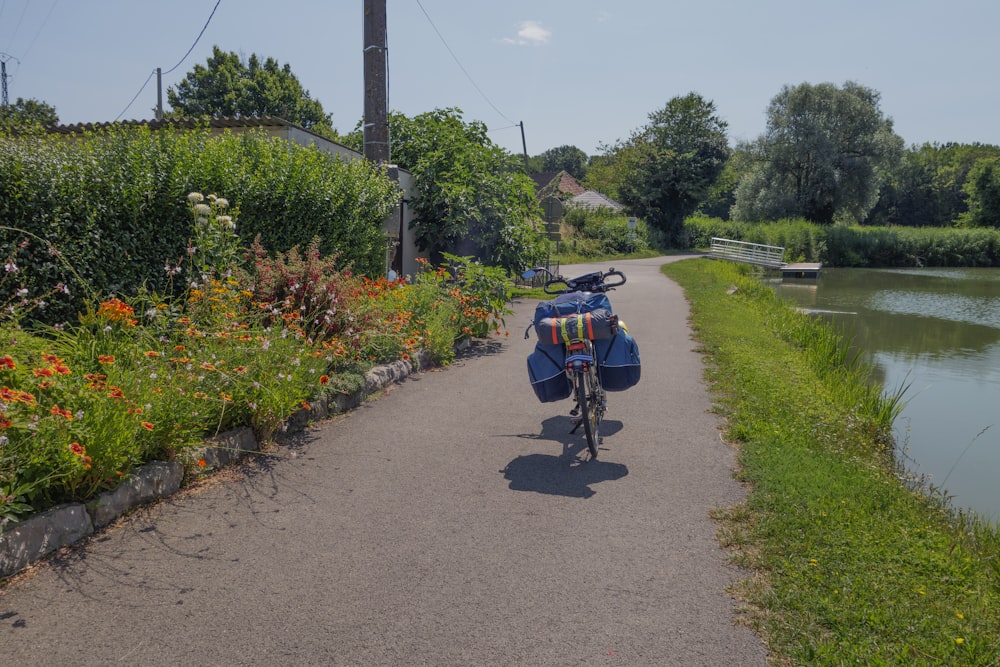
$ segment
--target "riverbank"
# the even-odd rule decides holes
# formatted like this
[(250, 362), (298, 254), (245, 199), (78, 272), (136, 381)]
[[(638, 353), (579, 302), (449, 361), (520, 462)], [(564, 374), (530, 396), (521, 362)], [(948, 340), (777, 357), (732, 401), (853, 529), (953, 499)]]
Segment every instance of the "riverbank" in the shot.
[(721, 413), (728, 419), (726, 438), (738, 444), (741, 475), (750, 490), (746, 504), (716, 511), (720, 540), (733, 551), (733, 560), (756, 574), (736, 586), (732, 593), (746, 603), (745, 620), (765, 638), (778, 664), (996, 665), (1000, 650), (996, 619), (1000, 614), (1000, 537), (996, 527), (940, 504), (921, 489), (908, 487), (897, 473), (886, 428), (901, 397), (880, 401), (851, 389), (860, 371), (842, 367), (828, 337), (803, 333), (818, 323), (793, 312), (744, 267), (700, 259), (668, 264), (663, 271), (683, 287), (692, 309), (692, 324), (710, 362), (707, 373)]

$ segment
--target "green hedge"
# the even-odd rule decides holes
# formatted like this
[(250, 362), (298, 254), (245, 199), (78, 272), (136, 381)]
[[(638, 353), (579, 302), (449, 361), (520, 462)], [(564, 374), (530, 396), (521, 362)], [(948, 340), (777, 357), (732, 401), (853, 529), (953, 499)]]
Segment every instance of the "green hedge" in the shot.
[(0, 274), (0, 305), (9, 305), (16, 290), (26, 289), (33, 298), (63, 283), (71, 295), (53, 294), (47, 309), (33, 314), (47, 323), (71, 320), (82, 308), (86, 294), (133, 293), (141, 287), (161, 291), (168, 288), (167, 264), (175, 265), (185, 257), (192, 221), (185, 199), (192, 190), (225, 197), (238, 213), (238, 233), (245, 247), (258, 235), (268, 251), (285, 251), (319, 237), (323, 254), (336, 254), (342, 266), (350, 265), (355, 271), (375, 275), (383, 270), (385, 243), (380, 225), (399, 199), (395, 184), (364, 161), (347, 161), (258, 132), (211, 137), (209, 130), (153, 132), (144, 127), (121, 127), (72, 137), (57, 135), (0, 137), (0, 261), (9, 269)]
[(709, 247), (712, 236), (785, 247), (785, 261), (811, 261), (834, 267), (952, 266), (973, 267), (1000, 266), (1000, 230), (989, 228), (875, 227), (838, 225), (825, 226), (797, 220), (763, 223), (739, 223), (711, 218), (693, 217), (684, 222), (689, 247)]

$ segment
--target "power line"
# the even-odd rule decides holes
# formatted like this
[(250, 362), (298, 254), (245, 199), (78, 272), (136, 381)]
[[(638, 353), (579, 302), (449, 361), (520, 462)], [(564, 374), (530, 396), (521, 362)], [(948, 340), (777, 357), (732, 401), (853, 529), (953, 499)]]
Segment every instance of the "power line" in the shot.
[[(188, 57), (200, 40), (211, 21), (216, 11), (221, 3), (221, 0), (217, 0), (210, 15), (193, 43), (186, 53), (177, 64), (162, 74), (169, 74), (178, 68)], [(152, 78), (156, 73), (155, 68), (150, 74), (132, 99), (115, 119), (116, 122), (124, 115), (149, 83)]]
[(47, 14), (28, 46), (22, 54), (22, 58), (25, 58), (37, 40), (42, 31), (52, 15), (59, 0), (53, 0), (52, 4)]
[(116, 122), (126, 113), (131, 106), (136, 100), (143, 91), (157, 71), (154, 69), (147, 78), (138, 91), (131, 100), (122, 111), (118, 115), (114, 120)]
[(187, 58), (200, 40), (212, 19), (222, 0), (217, 0), (217, 1), (209, 17), (192, 45), (182, 58), (176, 65), (162, 74), (169, 74), (178, 68)]
[(417, 5), (423, 13), (434, 30), (444, 45), (466, 77), (483, 98), (500, 116), (513, 125), (518, 125), (499, 110), (496, 106), (482, 90), (464, 67), (430, 17), (420, 1), (416, 0)]

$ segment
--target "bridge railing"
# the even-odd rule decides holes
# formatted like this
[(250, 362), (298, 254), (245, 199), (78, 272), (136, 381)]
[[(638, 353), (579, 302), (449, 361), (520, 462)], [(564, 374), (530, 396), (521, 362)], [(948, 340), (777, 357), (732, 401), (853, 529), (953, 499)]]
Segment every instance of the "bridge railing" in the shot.
[(784, 247), (780, 247), (713, 237), (711, 241), (710, 256), (721, 259), (746, 263), (773, 268), (779, 268), (783, 266)]

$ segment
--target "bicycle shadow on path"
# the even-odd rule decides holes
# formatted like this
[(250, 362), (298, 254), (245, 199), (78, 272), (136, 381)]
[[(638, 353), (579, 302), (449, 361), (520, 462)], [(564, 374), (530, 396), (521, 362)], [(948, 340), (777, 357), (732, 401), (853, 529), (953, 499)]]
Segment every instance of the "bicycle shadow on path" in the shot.
[[(560, 455), (534, 454), (518, 456), (500, 471), (509, 482), (509, 489), (517, 491), (525, 491), (587, 499), (597, 494), (592, 485), (625, 477), (630, 472), (624, 464), (603, 461), (599, 458), (593, 462), (587, 459), (585, 438), (579, 433), (571, 434), (574, 422), (569, 416), (556, 416), (543, 421), (541, 434), (522, 434), (518, 437), (537, 440), (551, 440), (562, 444), (563, 450)], [(610, 435), (622, 429), (621, 421), (605, 420), (601, 424), (602, 435)], [(602, 445), (599, 451), (604, 452), (607, 448)]]

